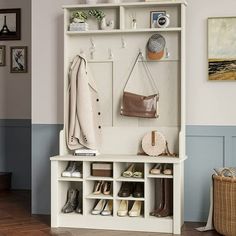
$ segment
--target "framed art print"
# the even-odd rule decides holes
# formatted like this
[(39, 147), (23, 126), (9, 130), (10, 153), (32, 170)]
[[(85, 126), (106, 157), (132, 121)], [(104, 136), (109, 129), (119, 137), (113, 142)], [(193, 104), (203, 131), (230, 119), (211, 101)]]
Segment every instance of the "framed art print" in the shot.
[(21, 9), (0, 9), (0, 41), (3, 40), (20, 40), (21, 38)]
[(18, 47), (11, 47), (10, 50), (11, 50), (10, 57), (11, 62), (10, 65), (10, 72), (13, 73), (27, 73), (27, 47), (20, 47), (16, 46)]
[(156, 26), (155, 27), (154, 22), (157, 22), (158, 17), (161, 15), (166, 14), (166, 11), (151, 11), (150, 14), (150, 28), (155, 28)]
[(0, 45), (0, 66), (5, 66), (6, 64), (6, 47), (4, 45)]
[(208, 21), (208, 76), (209, 80), (218, 81), (236, 81), (236, 42), (235, 38), (236, 32), (236, 17), (218, 17), (216, 18), (209, 18)]

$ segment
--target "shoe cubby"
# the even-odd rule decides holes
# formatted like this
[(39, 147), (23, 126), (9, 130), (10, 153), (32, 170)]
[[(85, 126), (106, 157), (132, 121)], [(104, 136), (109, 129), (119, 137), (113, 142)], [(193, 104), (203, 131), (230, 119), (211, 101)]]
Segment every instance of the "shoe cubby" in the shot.
[(85, 207), (85, 215), (89, 216), (100, 217), (106, 216), (107, 217), (112, 217), (113, 215), (113, 211), (114, 207), (113, 204), (114, 204), (113, 200), (109, 199), (88, 199), (90, 200), (86, 200)]
[(87, 180), (86, 183), (85, 195), (87, 199), (112, 199), (113, 197), (113, 181), (93, 180)]
[[(63, 161), (59, 163), (58, 170), (59, 168), (58, 175), (58, 179), (62, 181), (64, 180), (67, 181), (69, 180), (74, 181), (79, 181), (83, 179), (83, 162), (79, 161)], [(64, 175), (62, 174), (66, 172), (66, 174)], [(71, 171), (71, 166), (73, 166), (72, 169)], [(70, 171), (67, 169), (70, 168)], [(74, 168), (75, 166), (76, 168), (76, 169)]]
[(147, 178), (173, 178), (173, 164), (171, 163), (147, 163), (146, 166), (147, 174)]
[(173, 216), (173, 179), (169, 178), (152, 178), (147, 181), (147, 187), (146, 191), (149, 192), (148, 198), (147, 201), (149, 204), (147, 204), (146, 209), (146, 217), (158, 219), (165, 218), (172, 218)]
[(144, 201), (145, 197), (145, 193), (144, 188), (145, 185), (144, 182), (131, 182), (119, 181), (120, 180), (116, 181), (116, 192), (115, 197), (116, 195), (116, 199), (123, 200), (137, 200)]
[(116, 211), (115, 215), (120, 218), (130, 217), (131, 218), (143, 218), (144, 216), (144, 201), (136, 200), (117, 200), (115, 203), (115, 207)]
[(144, 169), (144, 163), (123, 162), (122, 162), (120, 163), (116, 163), (116, 167), (115, 168), (116, 172), (115, 173), (115, 177), (117, 181), (134, 182), (140, 182), (144, 181), (145, 174)]
[[(83, 183), (81, 182), (61, 181), (59, 182), (58, 191), (59, 194), (58, 199), (58, 214), (66, 214), (64, 215), (73, 214), (79, 215), (83, 214), (83, 207), (84, 203), (83, 196)], [(79, 213), (76, 212), (76, 209), (73, 210), (75, 211), (68, 213), (61, 212), (66, 203), (72, 199), (68, 199), (69, 195), (68, 196), (68, 191), (72, 189), (78, 191), (76, 207), (79, 205), (81, 209), (81, 212)]]

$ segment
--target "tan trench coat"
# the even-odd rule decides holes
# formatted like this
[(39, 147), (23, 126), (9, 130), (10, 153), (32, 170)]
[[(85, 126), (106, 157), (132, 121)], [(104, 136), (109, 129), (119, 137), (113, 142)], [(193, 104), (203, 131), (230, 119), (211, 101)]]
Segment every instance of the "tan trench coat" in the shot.
[(95, 149), (99, 150), (100, 144), (100, 139), (101, 129), (100, 118), (101, 114), (99, 110), (99, 100), (97, 88), (94, 80), (90, 72), (89, 73), (87, 62), (83, 55), (77, 55), (74, 59), (70, 66), (69, 73), (67, 94), (66, 97), (66, 108), (67, 110), (65, 118), (66, 142), (69, 149), (71, 150), (75, 150), (84, 146), (90, 149)]

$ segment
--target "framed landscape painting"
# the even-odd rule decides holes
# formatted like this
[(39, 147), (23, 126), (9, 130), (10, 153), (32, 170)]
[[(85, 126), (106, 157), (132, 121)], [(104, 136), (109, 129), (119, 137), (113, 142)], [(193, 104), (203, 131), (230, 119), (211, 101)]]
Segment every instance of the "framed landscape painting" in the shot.
[(216, 18), (209, 18), (208, 21), (208, 70), (209, 80), (220, 81), (236, 81), (236, 22), (236, 17), (218, 17)]

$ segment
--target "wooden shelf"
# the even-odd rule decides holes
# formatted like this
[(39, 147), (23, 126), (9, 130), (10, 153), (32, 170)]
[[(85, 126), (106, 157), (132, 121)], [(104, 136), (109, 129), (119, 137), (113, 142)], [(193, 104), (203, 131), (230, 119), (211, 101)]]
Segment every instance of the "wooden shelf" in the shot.
[(122, 200), (135, 201), (145, 201), (145, 198), (136, 198), (131, 196), (129, 197), (117, 197), (114, 199), (118, 200)]
[(85, 179), (87, 180), (98, 181), (102, 180), (100, 181), (113, 181), (113, 178), (111, 177), (106, 177), (92, 176), (89, 176)]
[(90, 194), (85, 197), (88, 199), (107, 199), (108, 200), (113, 199), (113, 196), (111, 195), (97, 194), (98, 195), (94, 194)]
[(127, 182), (145, 182), (144, 178), (137, 178), (129, 177), (131, 178), (127, 177), (124, 177), (122, 176), (118, 178), (117, 177), (116, 181)]
[(178, 5), (182, 4), (187, 5), (187, 2), (184, 0), (176, 0), (174, 1), (169, 1), (151, 2), (128, 2), (113, 4), (109, 3), (91, 4), (92, 5), (84, 4), (67, 5), (61, 6), (65, 9), (77, 9), (88, 8), (86, 9), (93, 8), (109, 8), (130, 7), (144, 7), (159, 6)]
[[(174, 157), (169, 157), (163, 156), (153, 157), (145, 155), (133, 155), (113, 154), (103, 154), (93, 157), (84, 156), (77, 157), (79, 156), (68, 155), (51, 157), (50, 160), (53, 161), (75, 161), (96, 162), (117, 162), (117, 163), (121, 162), (125, 162), (146, 163), (182, 163), (185, 159), (186, 161), (187, 157), (182, 158)], [(86, 179), (90, 180), (103, 180), (102, 177), (95, 177), (91, 176)], [(108, 179), (113, 180), (113, 177)]]
[(79, 182), (83, 182), (83, 179), (82, 178), (78, 178), (66, 177), (60, 177), (59, 176), (58, 181), (64, 181)]
[(147, 177), (148, 178), (173, 178), (173, 175), (168, 175), (160, 174), (156, 175), (152, 174), (148, 174)]
[(181, 32), (181, 27), (176, 27), (174, 28), (157, 28), (135, 29), (122, 29), (104, 30), (97, 30), (79, 31), (67, 31), (67, 35), (77, 35), (98, 34), (112, 34), (129, 33), (134, 33), (155, 32)]

